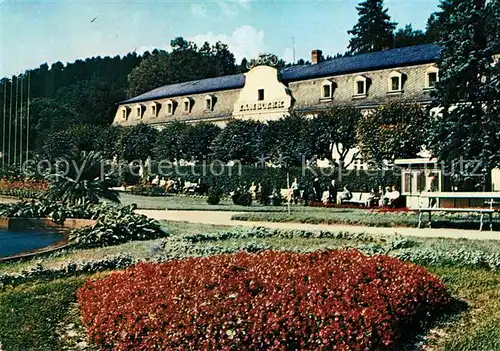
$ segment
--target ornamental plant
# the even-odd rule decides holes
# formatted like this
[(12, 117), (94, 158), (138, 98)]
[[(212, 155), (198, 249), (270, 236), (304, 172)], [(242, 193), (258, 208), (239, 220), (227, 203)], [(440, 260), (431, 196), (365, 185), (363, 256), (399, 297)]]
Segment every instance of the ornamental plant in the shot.
[(393, 349), (409, 329), (450, 303), (450, 296), (442, 282), (419, 266), (385, 256), (367, 256), (356, 250), (342, 251), (320, 251), (304, 254), (288, 252), (265, 251), (255, 254), (243, 253), (170, 261), (163, 263), (141, 263), (122, 272), (116, 272), (101, 280), (89, 279), (77, 293), (79, 306), (89, 337), (101, 349), (128, 350), (357, 350)]

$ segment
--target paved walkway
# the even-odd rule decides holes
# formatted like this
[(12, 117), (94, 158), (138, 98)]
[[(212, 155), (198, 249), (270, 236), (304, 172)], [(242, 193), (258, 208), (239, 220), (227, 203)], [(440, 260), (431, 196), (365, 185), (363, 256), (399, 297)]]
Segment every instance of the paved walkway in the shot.
[(500, 232), (496, 231), (487, 231), (452, 229), (429, 229), (407, 228), (400, 227), (394, 228), (372, 227), (345, 225), (340, 224), (336, 225), (329, 225), (298, 223), (255, 222), (243, 221), (234, 221), (230, 218), (236, 214), (240, 214), (240, 212), (219, 211), (189, 211), (167, 210), (138, 210), (137, 212), (156, 219), (161, 220), (180, 221), (192, 223), (198, 223), (218, 225), (251, 227), (260, 226), (279, 229), (295, 229), (311, 231), (325, 230), (326, 231), (346, 231), (354, 233), (368, 233), (388, 235), (393, 234), (398, 234), (408, 236), (442, 238), (458, 238), (482, 240), (500, 240)]

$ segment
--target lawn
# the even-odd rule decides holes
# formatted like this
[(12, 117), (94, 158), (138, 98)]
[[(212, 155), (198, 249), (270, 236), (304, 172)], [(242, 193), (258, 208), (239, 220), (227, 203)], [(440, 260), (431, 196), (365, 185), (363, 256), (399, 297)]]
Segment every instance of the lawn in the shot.
[[(46, 267), (62, 265), (69, 262), (95, 260), (123, 253), (129, 254), (138, 260), (166, 259), (173, 257), (204, 256), (241, 250), (252, 251), (264, 249), (307, 251), (329, 248), (357, 248), (368, 253), (385, 253), (396, 256), (405, 253), (432, 252), (436, 255), (424, 263), (425, 267), (443, 279), (447, 287), (460, 302), (461, 312), (444, 316), (417, 343), (425, 343), (428, 350), (500, 350), (500, 242), (442, 239), (409, 238), (377, 236), (369, 234), (327, 233), (318, 233), (252, 230), (170, 222), (164, 223), (171, 235), (170, 239), (138, 242), (133, 242), (113, 247), (88, 250), (67, 251), (50, 256), (29, 261), (0, 265), (0, 274), (19, 272), (42, 265)], [(85, 340), (75, 303), (75, 292), (88, 276), (94, 274), (90, 272), (83, 276), (72, 276), (41, 282), (31, 282), (0, 290), (0, 341), (3, 345), (3, 350), (71, 350), (78, 349), (75, 345)], [(496, 270), (478, 269), (484, 264), (478, 261), (479, 254), (495, 259), (499, 265)], [(442, 260), (440, 255), (449, 252), (456, 256), (455, 261)]]

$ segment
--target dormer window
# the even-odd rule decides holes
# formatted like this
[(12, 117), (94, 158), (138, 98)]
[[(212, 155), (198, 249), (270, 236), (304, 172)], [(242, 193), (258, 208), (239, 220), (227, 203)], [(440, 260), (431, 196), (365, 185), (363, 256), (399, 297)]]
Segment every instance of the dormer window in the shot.
[(368, 80), (366, 77), (362, 76), (356, 76), (354, 80), (354, 92), (353, 97), (356, 98), (362, 98), (367, 96), (367, 89), (368, 91), (367, 84)]
[(125, 107), (122, 107), (121, 110), (121, 117), (123, 120), (127, 120), (129, 112), (129, 108)]
[(151, 111), (151, 115), (152, 117), (156, 117), (158, 116), (158, 112), (160, 107), (160, 104), (156, 102), (154, 102), (150, 105)]
[(432, 67), (428, 69), (427, 68), (426, 75), (425, 89), (433, 89), (437, 86), (436, 85), (439, 80), (439, 69), (436, 67)]
[(392, 94), (397, 93), (401, 93), (403, 89), (403, 76), (402, 72), (394, 71), (390, 73), (388, 81), (388, 93)]
[(183, 112), (186, 113), (190, 113), (191, 109), (191, 100), (188, 98), (184, 98), (182, 104), (183, 108)]
[(326, 80), (322, 82), (321, 87), (321, 100), (331, 100), (333, 97), (334, 84), (333, 82), (329, 80)]
[(143, 105), (139, 104), (134, 107), (135, 113), (135, 118), (137, 119), (141, 119), (143, 117), (144, 107)]
[(167, 114), (168, 115), (173, 115), (174, 113), (174, 102), (171, 100), (167, 100), (166, 104)]
[(210, 95), (207, 95), (205, 98), (205, 111), (212, 111), (213, 109), (214, 101), (214, 97)]

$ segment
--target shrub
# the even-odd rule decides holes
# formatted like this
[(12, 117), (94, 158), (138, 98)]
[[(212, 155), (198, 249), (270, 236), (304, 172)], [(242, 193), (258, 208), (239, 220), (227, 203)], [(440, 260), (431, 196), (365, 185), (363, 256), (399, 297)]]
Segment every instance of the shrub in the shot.
[(252, 202), (252, 197), (251, 193), (243, 189), (239, 188), (233, 192), (232, 197), (233, 203), (236, 205), (246, 206), (250, 206)]
[(96, 224), (92, 226), (72, 230), (69, 235), (69, 239), (70, 243), (82, 248), (102, 247), (116, 245), (130, 241), (137, 240), (150, 240), (168, 236), (162, 229), (159, 222), (146, 216), (134, 213), (134, 205), (119, 208), (103, 206), (101, 211), (95, 216)]
[(165, 188), (155, 185), (136, 185), (131, 188), (130, 192), (132, 195), (151, 196), (165, 196), (166, 194)]
[(123, 272), (117, 272), (101, 280), (88, 280), (77, 293), (79, 307), (90, 338), (100, 347), (122, 350), (252, 350), (339, 349), (343, 350), (392, 349), (410, 328), (450, 302), (449, 295), (440, 281), (421, 267), (384, 256), (367, 257), (358, 251), (326, 251), (303, 254), (284, 252), (264, 251), (257, 254), (244, 253), (170, 261), (162, 264), (142, 263)]
[(212, 187), (211, 187), (208, 192), (208, 196), (207, 203), (211, 205), (216, 205), (220, 203), (221, 198), (222, 194), (222, 190), (220, 188)]

